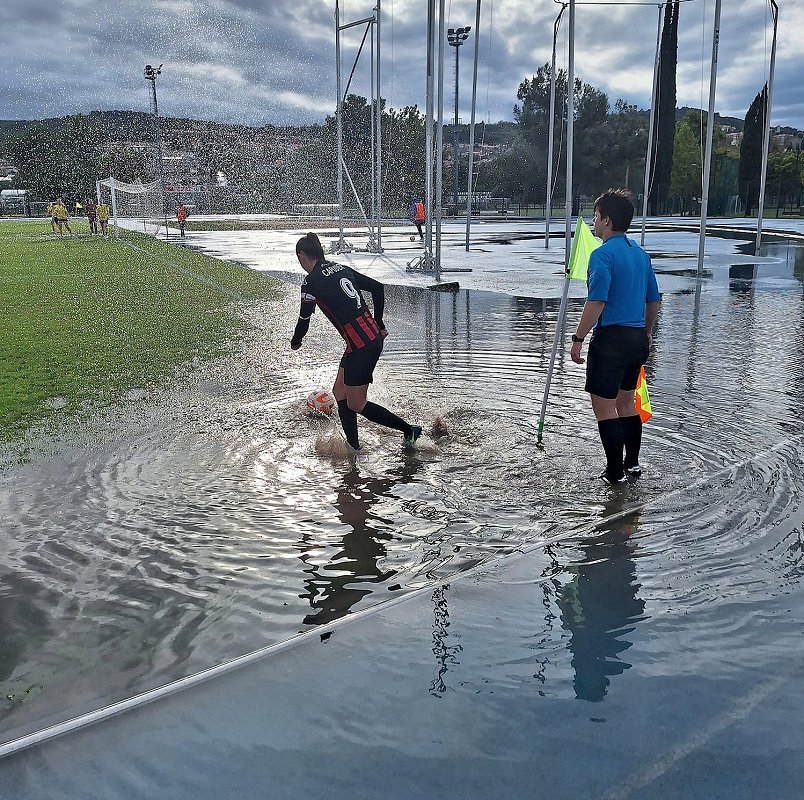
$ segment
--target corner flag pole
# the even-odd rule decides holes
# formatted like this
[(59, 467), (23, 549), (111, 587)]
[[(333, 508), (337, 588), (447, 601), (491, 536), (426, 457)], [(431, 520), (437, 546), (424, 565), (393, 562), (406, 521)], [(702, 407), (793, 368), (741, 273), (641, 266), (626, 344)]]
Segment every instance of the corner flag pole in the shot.
[(658, 95), (658, 75), (661, 50), (660, 46), (662, 23), (663, 4), (658, 6), (658, 14), (656, 46), (653, 75), (652, 92), (649, 120), (649, 125), (643, 191), (643, 203), (640, 244), (643, 248), (645, 244), (645, 231), (648, 208), (648, 198), (650, 191), (653, 166), (653, 145)]
[(575, 0), (569, 0), (568, 53), (567, 94), (567, 147), (565, 217), (565, 278), (548, 371), (537, 431), (537, 444), (541, 446), (548, 398), (556, 356), (559, 344), (562, 340), (565, 320), (569, 286), (569, 261), (571, 250), (572, 227), (573, 167), (574, 139), (574, 42), (575, 20)]

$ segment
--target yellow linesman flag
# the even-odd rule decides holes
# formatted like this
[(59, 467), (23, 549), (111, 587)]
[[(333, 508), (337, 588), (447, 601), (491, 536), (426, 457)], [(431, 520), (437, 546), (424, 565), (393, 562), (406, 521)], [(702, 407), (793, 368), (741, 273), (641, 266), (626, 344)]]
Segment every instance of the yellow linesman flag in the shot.
[(586, 281), (590, 254), (594, 250), (602, 244), (597, 240), (583, 219), (578, 217), (572, 242), (567, 275), (572, 280)]
[(645, 374), (644, 367), (641, 367), (639, 374), (637, 384), (635, 391), (635, 405), (641, 420), (644, 425), (652, 416), (652, 410)]

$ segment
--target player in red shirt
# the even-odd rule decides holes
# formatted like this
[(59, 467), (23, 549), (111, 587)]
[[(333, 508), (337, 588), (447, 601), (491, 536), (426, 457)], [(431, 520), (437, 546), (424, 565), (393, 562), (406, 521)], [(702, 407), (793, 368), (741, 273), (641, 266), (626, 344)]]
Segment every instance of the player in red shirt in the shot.
[[(411, 425), (387, 409), (367, 400), (368, 385), (373, 382), (373, 371), (382, 351), (384, 339), (388, 334), (382, 320), (384, 308), (384, 288), (381, 283), (347, 266), (326, 261), (322, 246), (316, 234), (310, 232), (296, 243), (296, 256), (307, 275), (301, 287), (301, 310), (291, 342), (292, 350), (298, 350), (308, 329), (312, 315), (317, 305), (336, 328), (346, 343), (346, 349), (340, 363), (333, 391), (347, 442), (356, 450), (360, 449), (357, 421), (358, 413), (373, 422), (402, 432), (405, 444), (413, 445), (422, 432), (421, 427)], [(374, 308), (373, 316), (360, 291), (371, 293)]]

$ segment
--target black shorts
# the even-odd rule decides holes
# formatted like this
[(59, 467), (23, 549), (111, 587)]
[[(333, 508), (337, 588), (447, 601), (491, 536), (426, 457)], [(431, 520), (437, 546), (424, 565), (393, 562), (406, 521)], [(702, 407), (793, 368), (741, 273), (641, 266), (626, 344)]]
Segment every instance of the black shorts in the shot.
[(361, 348), (344, 353), (339, 365), (344, 369), (344, 385), (349, 386), (361, 386), (371, 384), (373, 380), (373, 371), (383, 350), (383, 339), (379, 337), (377, 339)]
[(648, 339), (646, 329), (614, 325), (596, 329), (590, 344), (587, 357), (587, 370), (585, 391), (607, 399), (616, 399), (620, 390), (630, 391), (635, 390), (640, 369), (648, 359), (649, 353)]

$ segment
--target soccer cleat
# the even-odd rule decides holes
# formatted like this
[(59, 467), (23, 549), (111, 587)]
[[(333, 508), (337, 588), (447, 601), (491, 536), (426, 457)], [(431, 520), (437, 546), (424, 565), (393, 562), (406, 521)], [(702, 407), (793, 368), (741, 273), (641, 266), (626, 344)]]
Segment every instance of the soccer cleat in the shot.
[(642, 467), (638, 464), (631, 466), (626, 466), (624, 465), (623, 469), (626, 474), (635, 477), (639, 477), (642, 473)]
[(419, 426), (410, 426), (410, 435), (404, 436), (404, 444), (407, 446), (413, 446), (422, 433), (422, 428)]
[(623, 475), (617, 479), (612, 479), (608, 474), (607, 470), (604, 470), (599, 477), (601, 479), (606, 483), (611, 485), (615, 485), (627, 483), (627, 479), (625, 475)]

